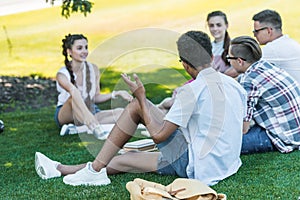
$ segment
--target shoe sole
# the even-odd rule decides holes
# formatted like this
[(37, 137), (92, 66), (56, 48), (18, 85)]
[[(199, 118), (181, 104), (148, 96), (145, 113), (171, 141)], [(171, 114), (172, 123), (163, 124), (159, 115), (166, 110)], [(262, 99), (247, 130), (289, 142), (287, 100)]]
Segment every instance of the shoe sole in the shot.
[[(35, 157), (35, 169), (37, 174), (43, 179), (48, 179), (58, 177), (62, 176), (61, 175), (61, 173), (56, 169), (57, 172), (54, 172), (57, 174), (55, 174), (52, 172), (51, 171), (49, 175), (49, 171), (45, 170), (44, 166), (47, 168), (48, 166), (43, 165), (40, 163), (45, 161), (45, 159), (47, 159), (51, 160), (41, 153), (40, 152), (36, 152)], [(57, 164), (61, 164), (55, 161), (53, 161), (51, 162), (56, 162)]]
[(36, 152), (35, 157), (35, 169), (38, 175), (43, 179), (47, 179), (44, 169), (40, 164), (39, 161), (40, 159), (39, 158), (41, 154), (42, 153)]
[(65, 136), (66, 134), (67, 136), (66, 131), (68, 127), (68, 125), (63, 125), (60, 132), (60, 136)]
[(63, 178), (63, 182), (68, 185), (77, 186), (83, 185), (88, 186), (100, 186), (109, 185), (111, 182), (109, 179), (105, 181), (99, 181), (99, 180), (87, 183), (83, 182), (75, 183), (69, 182), (64, 179)]

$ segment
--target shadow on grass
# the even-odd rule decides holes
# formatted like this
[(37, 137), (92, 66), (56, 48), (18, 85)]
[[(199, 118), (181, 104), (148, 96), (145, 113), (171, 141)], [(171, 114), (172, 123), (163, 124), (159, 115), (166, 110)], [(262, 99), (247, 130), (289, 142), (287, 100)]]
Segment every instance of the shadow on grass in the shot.
[[(27, 110), (35, 110), (43, 107), (54, 106), (56, 105), (57, 98), (57, 94), (55, 82), (53, 78), (37, 77), (14, 77), (0, 76), (0, 113), (7, 112)], [(154, 103), (158, 103), (165, 98), (172, 95), (173, 89), (181, 85), (185, 82), (190, 79), (183, 69), (175, 69), (160, 69), (149, 72), (138, 73), (145, 86), (147, 98), (151, 100)], [(115, 90), (128, 90), (128, 88), (120, 77), (121, 71), (116, 71), (112, 68), (101, 70), (101, 78), (100, 84), (102, 93), (106, 93)], [(113, 103), (113, 104), (109, 101), (100, 105), (101, 109), (109, 109), (115, 107), (123, 107), (124, 103), (119, 100)]]

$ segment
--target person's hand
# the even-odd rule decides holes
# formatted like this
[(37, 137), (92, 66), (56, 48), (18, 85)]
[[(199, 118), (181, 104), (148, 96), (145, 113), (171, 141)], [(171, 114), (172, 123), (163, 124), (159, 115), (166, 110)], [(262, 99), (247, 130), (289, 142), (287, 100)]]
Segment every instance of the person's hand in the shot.
[(244, 121), (243, 124), (243, 134), (247, 134), (250, 128), (250, 122), (248, 122)]
[(127, 91), (123, 90), (118, 90), (120, 91), (116, 91), (115, 94), (116, 96), (120, 96), (121, 97), (125, 100), (129, 102), (131, 102), (133, 100), (133, 96), (128, 93)]
[(128, 74), (122, 73), (121, 75), (124, 81), (128, 86), (130, 90), (134, 95), (137, 99), (138, 98), (145, 96), (145, 89), (142, 83), (139, 78), (136, 74), (133, 74), (133, 76), (135, 80), (136, 81), (132, 81), (130, 77), (130, 76), (126, 75)]

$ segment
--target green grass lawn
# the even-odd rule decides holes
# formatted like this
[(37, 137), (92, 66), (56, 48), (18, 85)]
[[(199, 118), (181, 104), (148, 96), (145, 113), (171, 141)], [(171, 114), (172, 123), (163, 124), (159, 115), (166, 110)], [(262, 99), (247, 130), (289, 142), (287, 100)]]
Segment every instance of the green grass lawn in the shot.
[[(58, 178), (47, 180), (40, 179), (36, 173), (34, 167), (34, 155), (37, 150), (49, 156), (49, 157), (67, 164), (74, 164), (86, 162), (94, 159), (94, 155), (101, 147), (102, 143), (94, 139), (93, 136), (84, 134), (80, 136), (76, 135), (63, 137), (59, 136), (59, 131), (52, 119), (55, 107), (38, 110), (15, 113), (9, 113), (1, 114), (1, 117), (5, 123), (6, 127), (5, 132), (0, 135), (0, 144), (2, 152), (0, 155), (0, 172), (1, 182), (0, 199), (113, 199), (129, 199), (129, 194), (125, 187), (126, 183), (138, 177), (144, 179), (161, 183), (166, 185), (172, 182), (176, 177), (174, 176), (163, 176), (151, 173), (145, 174), (133, 174), (128, 173), (110, 176), (112, 184), (101, 187), (89, 187), (83, 186), (75, 187), (66, 185), (62, 182), (62, 178)], [(247, 199), (252, 200), (272, 199), (297, 200), (300, 195), (300, 167), (299, 162), (300, 150), (289, 154), (283, 154), (276, 152), (242, 156), (243, 164), (238, 173), (224, 180), (212, 187), (219, 193), (227, 193), (228, 199), (241, 200)], [(137, 134), (136, 137), (141, 138)]]
[[(163, 98), (170, 95), (173, 89), (186, 81), (188, 77), (178, 62), (178, 58), (174, 52), (175, 36), (171, 37), (164, 48), (150, 47), (145, 45), (151, 35), (139, 34), (139, 42), (142, 46), (137, 45), (137, 37), (133, 37), (137, 30), (152, 27), (177, 34), (193, 29), (208, 31), (205, 25), (206, 14), (213, 10), (220, 9), (227, 13), (230, 25), (229, 30), (231, 37), (242, 35), (251, 35), (253, 14), (265, 8), (276, 9), (282, 15), (284, 32), (300, 42), (299, 1), (295, 0), (276, 1), (272, 0), (258, 1), (243, 1), (235, 0), (223, 1), (195, 0), (181, 1), (167, 0), (163, 1), (159, 0), (148, 1), (144, 0), (117, 0), (113, 1), (95, 0), (95, 5), (91, 14), (84, 18), (81, 14), (74, 14), (67, 20), (60, 16), (60, 8), (53, 8), (0, 17), (0, 50), (1, 56), (0, 75), (26, 76), (36, 74), (48, 77), (54, 77), (56, 72), (63, 63), (63, 58), (61, 54), (61, 40), (67, 33), (82, 33), (89, 37), (90, 59), (99, 66), (102, 73), (101, 80), (102, 92), (125, 87), (118, 77), (121, 72), (138, 73), (146, 85), (147, 95), (154, 103), (158, 103)], [(0, 117), (5, 123), (6, 128), (4, 133), (0, 134), (0, 145), (2, 151), (0, 155), (0, 199), (129, 199), (129, 194), (125, 188), (125, 184), (137, 177), (167, 185), (177, 177), (169, 176), (161, 176), (154, 174), (123, 174), (111, 176), (112, 184), (102, 187), (74, 187), (65, 185), (60, 178), (48, 180), (41, 180), (36, 174), (34, 168), (34, 152), (39, 151), (58, 161), (68, 164), (73, 164), (90, 161), (101, 147), (102, 143), (95, 140), (91, 135), (60, 137), (58, 129), (53, 121), (54, 106), (37, 110), (18, 111), (9, 113), (1, 113)], [(300, 195), (300, 166), (299, 162), (300, 150), (289, 154), (282, 154), (278, 152), (242, 156), (243, 165), (238, 173), (212, 187), (218, 192), (227, 194), (228, 199), (259, 200), (266, 199), (297, 200)], [(8, 38), (4, 33), (3, 26), (7, 28)], [(8, 40), (12, 43), (12, 48), (9, 48)], [(131, 36), (126, 40), (127, 32)], [(160, 44), (167, 40), (158, 40)], [(104, 108), (111, 106), (105, 103)]]

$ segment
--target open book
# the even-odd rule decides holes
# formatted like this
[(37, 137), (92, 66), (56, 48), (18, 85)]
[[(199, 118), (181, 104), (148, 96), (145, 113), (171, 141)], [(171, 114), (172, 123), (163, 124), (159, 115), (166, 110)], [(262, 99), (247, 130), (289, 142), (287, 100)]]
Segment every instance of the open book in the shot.
[(122, 151), (118, 153), (124, 153), (128, 151), (153, 151), (157, 150), (156, 145), (152, 139), (143, 139), (135, 141), (126, 143), (123, 147)]

